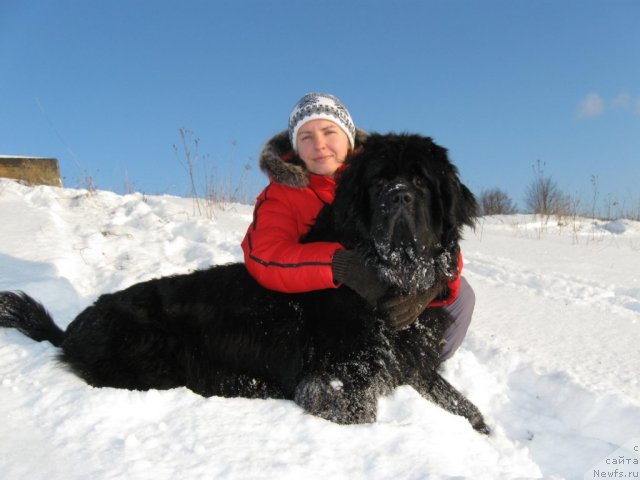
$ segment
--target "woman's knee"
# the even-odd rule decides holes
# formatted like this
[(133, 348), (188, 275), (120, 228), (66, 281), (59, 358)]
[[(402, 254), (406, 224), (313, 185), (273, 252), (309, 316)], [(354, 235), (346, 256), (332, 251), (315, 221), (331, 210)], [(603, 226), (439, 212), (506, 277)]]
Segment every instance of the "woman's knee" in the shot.
[(466, 318), (470, 321), (472, 313), (474, 311), (476, 299), (474, 290), (464, 277), (461, 277), (460, 282), (460, 287), (458, 296), (454, 302), (448, 306), (445, 307), (452, 317), (456, 320), (461, 317)]

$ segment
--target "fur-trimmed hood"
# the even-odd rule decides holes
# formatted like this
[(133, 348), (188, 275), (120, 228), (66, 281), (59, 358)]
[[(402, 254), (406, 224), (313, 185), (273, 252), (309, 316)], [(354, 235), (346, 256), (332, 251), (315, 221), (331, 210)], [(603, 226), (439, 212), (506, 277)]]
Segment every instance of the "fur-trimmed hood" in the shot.
[[(271, 181), (296, 188), (304, 188), (308, 186), (310, 173), (302, 161), (293, 150), (287, 129), (273, 136), (265, 145), (260, 154), (259, 161), (259, 165), (262, 171), (269, 177)], [(356, 130), (355, 146), (356, 150), (362, 147), (366, 141), (367, 135), (363, 130)]]

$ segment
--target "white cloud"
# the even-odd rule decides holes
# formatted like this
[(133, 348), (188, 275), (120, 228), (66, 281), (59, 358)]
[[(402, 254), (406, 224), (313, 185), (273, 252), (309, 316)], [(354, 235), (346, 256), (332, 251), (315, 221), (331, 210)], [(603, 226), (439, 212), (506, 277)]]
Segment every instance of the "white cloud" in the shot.
[(633, 109), (634, 105), (634, 101), (632, 97), (627, 91), (621, 93), (617, 96), (611, 101), (611, 107), (618, 109)]
[(592, 118), (601, 115), (604, 111), (605, 107), (605, 103), (603, 99), (599, 94), (595, 93), (590, 93), (580, 102), (577, 113), (579, 118)]
[(630, 94), (626, 89), (611, 99), (606, 99), (597, 93), (590, 93), (581, 100), (577, 108), (577, 118), (593, 118), (601, 115), (608, 111), (620, 111), (629, 113), (640, 117), (640, 97)]
[(620, 94), (611, 101), (611, 106), (616, 109), (628, 111), (635, 115), (640, 115), (640, 98), (637, 98), (625, 91)]

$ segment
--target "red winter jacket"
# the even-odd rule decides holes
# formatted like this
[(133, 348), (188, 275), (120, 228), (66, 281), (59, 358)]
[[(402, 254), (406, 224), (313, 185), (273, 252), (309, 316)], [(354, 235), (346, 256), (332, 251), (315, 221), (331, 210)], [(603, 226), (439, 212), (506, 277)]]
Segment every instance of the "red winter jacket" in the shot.
[[(338, 242), (316, 242), (305, 244), (299, 242), (300, 238), (307, 233), (322, 207), (334, 201), (336, 182), (329, 177), (309, 173), (303, 165), (287, 162), (292, 156), (288, 135), (286, 131), (273, 137), (266, 145), (260, 155), (260, 166), (269, 176), (271, 181), (257, 198), (252, 221), (242, 243), (246, 267), (251, 275), (265, 288), (287, 293), (294, 293), (337, 287), (333, 280), (331, 263), (335, 251), (344, 248)], [(432, 302), (431, 306), (450, 304), (458, 295), (460, 281), (459, 276), (449, 284), (450, 295), (445, 301)], [(360, 131), (356, 142), (362, 142), (364, 136)], [(462, 255), (459, 259), (459, 273), (462, 269)]]

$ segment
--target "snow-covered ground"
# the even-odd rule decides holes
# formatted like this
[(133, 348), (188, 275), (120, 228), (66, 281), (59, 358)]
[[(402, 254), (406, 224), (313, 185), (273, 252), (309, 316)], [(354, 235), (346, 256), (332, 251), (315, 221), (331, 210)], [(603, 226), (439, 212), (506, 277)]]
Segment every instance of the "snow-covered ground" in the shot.
[[(307, 415), (291, 401), (202, 398), (185, 389), (144, 392), (91, 388), (55, 362), (56, 349), (47, 343), (35, 343), (14, 330), (0, 330), (0, 475), (2, 479), (59, 480), (98, 478), (165, 479), (424, 479), (601, 478), (600, 473), (622, 472), (639, 479), (640, 404), (640, 223), (631, 221), (597, 222), (585, 219), (543, 222), (529, 215), (482, 218), (475, 231), (467, 230), (463, 248), (466, 275), (477, 294), (475, 317), (462, 349), (445, 365), (444, 375), (481, 409), (494, 431), (489, 438), (476, 433), (463, 418), (448, 414), (404, 386), (379, 403), (379, 420), (371, 425), (341, 426)], [(26, 186), (0, 179), (0, 290), (21, 289), (41, 300), (64, 327), (99, 295), (154, 277), (241, 260), (240, 242), (251, 219), (252, 206), (230, 205), (216, 209), (212, 219), (194, 215), (192, 200), (167, 196), (119, 195), (108, 192)]]

